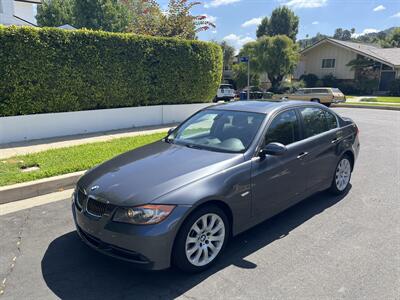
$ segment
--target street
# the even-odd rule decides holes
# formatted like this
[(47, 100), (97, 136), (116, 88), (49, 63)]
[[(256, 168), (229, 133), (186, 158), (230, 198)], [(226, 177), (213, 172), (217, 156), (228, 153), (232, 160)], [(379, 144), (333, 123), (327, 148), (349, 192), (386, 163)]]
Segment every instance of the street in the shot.
[(204, 273), (191, 275), (172, 270), (153, 272), (139, 270), (126, 263), (105, 256), (94, 251), (80, 241), (74, 229), (70, 208), (71, 200), (67, 199), (7, 214), (0, 216), (0, 285), (5, 293), (0, 298), (7, 299), (170, 299), (178, 298), (203, 299), (358, 299), (400, 299), (400, 112), (370, 109), (335, 108), (341, 115), (352, 118), (359, 126), (360, 132), (361, 151), (352, 177), (350, 190), (345, 196), (336, 197), (324, 192), (315, 195), (275, 217), (236, 237), (229, 244), (221, 260), (212, 268)]

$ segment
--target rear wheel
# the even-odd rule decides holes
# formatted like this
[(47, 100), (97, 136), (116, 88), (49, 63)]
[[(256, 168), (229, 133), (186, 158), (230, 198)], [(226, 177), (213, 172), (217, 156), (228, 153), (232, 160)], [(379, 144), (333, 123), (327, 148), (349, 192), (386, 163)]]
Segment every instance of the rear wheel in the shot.
[(352, 170), (350, 157), (348, 155), (344, 155), (340, 160), (336, 167), (334, 177), (330, 188), (330, 192), (337, 195), (341, 194), (345, 192), (347, 188), (351, 178), (351, 174)]
[(180, 269), (187, 272), (200, 272), (210, 267), (220, 255), (227, 242), (230, 230), (228, 219), (222, 209), (214, 205), (202, 207), (187, 218), (181, 228), (176, 239), (173, 252), (173, 263)]
[(326, 107), (330, 107), (331, 105), (331, 103), (324, 103), (324, 104)]
[(312, 102), (320, 103), (320, 100), (315, 98), (310, 100)]

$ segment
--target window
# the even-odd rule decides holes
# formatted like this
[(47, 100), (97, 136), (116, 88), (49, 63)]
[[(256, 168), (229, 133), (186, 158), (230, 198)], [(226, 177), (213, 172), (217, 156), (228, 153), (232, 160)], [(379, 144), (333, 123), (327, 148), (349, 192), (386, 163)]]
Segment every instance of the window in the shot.
[(214, 151), (225, 152), (242, 152), (246, 150), (252, 142), (262, 123), (265, 118), (265, 114), (257, 113), (236, 111), (207, 109), (199, 112), (185, 122), (174, 132), (169, 135), (165, 142), (175, 143), (193, 148), (197, 148)]
[(309, 93), (314, 94), (314, 93), (317, 94), (329, 94), (329, 90), (325, 89), (312, 89), (310, 90), (311, 92)]
[(337, 127), (337, 122), (336, 117), (332, 114), (322, 109), (309, 107), (300, 109), (300, 112), (303, 119), (304, 129), (304, 139), (324, 132), (333, 129)]
[(335, 59), (322, 59), (322, 68), (335, 68)]
[(338, 127), (337, 119), (336, 116), (331, 113), (327, 111), (324, 111), (325, 113), (327, 124), (327, 130), (329, 130), (334, 129)]
[(298, 121), (297, 116), (294, 110), (290, 110), (280, 114), (274, 118), (267, 131), (265, 140), (265, 144), (268, 144), (274, 142), (282, 143), (284, 145), (290, 144), (299, 140), (299, 125)]

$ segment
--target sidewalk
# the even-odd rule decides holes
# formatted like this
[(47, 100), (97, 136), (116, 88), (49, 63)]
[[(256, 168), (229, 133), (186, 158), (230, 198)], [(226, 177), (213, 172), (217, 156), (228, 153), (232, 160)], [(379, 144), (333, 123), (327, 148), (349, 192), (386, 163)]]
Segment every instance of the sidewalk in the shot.
[(165, 126), (153, 126), (122, 130), (85, 134), (70, 136), (47, 139), (43, 139), (31, 141), (6, 144), (0, 145), (0, 159), (4, 159), (13, 156), (39, 152), (41, 151), (66, 147), (97, 142), (106, 141), (118, 138), (135, 136), (140, 135), (144, 135), (166, 131), (172, 127), (176, 126), (176, 124), (172, 124)]

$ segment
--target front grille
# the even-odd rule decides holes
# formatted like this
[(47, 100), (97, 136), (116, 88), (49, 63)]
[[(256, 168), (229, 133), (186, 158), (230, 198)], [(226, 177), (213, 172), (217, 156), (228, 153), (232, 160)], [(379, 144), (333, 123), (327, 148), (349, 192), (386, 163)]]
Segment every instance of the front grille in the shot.
[(83, 191), (79, 188), (78, 187), (76, 194), (76, 199), (75, 203), (77, 207), (81, 212), (82, 210), (87, 197)]
[(106, 212), (110, 212), (113, 208), (114, 207), (113, 205), (98, 201), (93, 198), (89, 197), (87, 201), (87, 205), (86, 209), (88, 213), (93, 215), (99, 217), (103, 216)]

